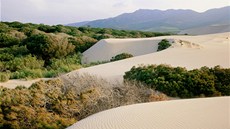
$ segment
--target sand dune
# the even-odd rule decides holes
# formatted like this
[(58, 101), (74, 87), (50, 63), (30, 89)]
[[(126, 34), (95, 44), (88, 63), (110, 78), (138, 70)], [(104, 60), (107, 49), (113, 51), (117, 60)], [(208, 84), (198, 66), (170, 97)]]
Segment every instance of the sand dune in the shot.
[(101, 40), (92, 47), (87, 50), (83, 53), (83, 62), (86, 63), (101, 61), (109, 61), (112, 57), (124, 52), (129, 53), (135, 56), (143, 55), (156, 52), (157, 50), (158, 43), (162, 40), (161, 39), (147, 38), (140, 38), (138, 39), (107, 39)]
[(156, 102), (132, 105), (120, 107), (101, 112), (88, 117), (80, 121), (68, 128), (69, 129), (230, 129), (230, 97), (217, 97), (215, 98), (205, 98), (182, 100), (176, 100), (160, 102)]
[[(92, 67), (80, 69), (81, 70), (74, 71), (66, 75), (73, 76), (75, 74), (84, 73), (88, 73), (94, 75), (96, 75), (111, 81), (117, 80), (122, 82), (122, 77), (126, 71), (130, 70), (132, 66), (137, 66), (141, 64), (169, 64), (172, 66), (178, 66), (185, 67), (190, 70), (192, 69), (199, 68), (203, 66), (213, 67), (219, 65), (226, 68), (230, 68), (230, 33), (211, 34), (209, 35), (195, 36), (167, 36), (144, 39), (141, 43), (139, 38), (138, 41), (133, 47), (127, 47), (126, 43), (130, 45), (134, 38), (130, 41), (129, 39), (121, 40), (108, 39), (107, 42), (103, 41), (103, 43), (100, 42), (88, 50), (86, 55), (88, 59), (107, 60), (113, 53), (114, 55), (113, 46), (115, 50), (118, 49), (122, 49), (122, 43), (125, 49), (131, 48), (129, 49), (131, 50), (123, 52), (133, 52), (132, 48), (138, 47), (142, 45), (142, 48), (137, 51), (144, 51), (150, 48), (153, 53), (141, 55), (131, 58), (123, 60), (105, 64), (100, 65)], [(157, 47), (156, 43), (162, 39), (171, 39), (171, 41), (176, 43), (172, 47), (162, 51), (156, 52)], [(107, 51), (105, 46), (111, 41), (113, 45), (108, 48), (112, 50)], [(145, 43), (148, 44), (147, 47), (143, 47)], [(116, 41), (119, 47), (116, 47)], [(104, 57), (99, 55), (104, 54)]]

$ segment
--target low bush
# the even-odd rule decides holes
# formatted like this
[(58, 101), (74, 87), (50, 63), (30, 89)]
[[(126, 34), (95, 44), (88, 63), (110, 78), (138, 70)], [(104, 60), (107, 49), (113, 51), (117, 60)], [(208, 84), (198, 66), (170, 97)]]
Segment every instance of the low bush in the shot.
[(16, 37), (9, 35), (11, 34), (4, 33), (0, 33), (0, 48), (7, 47), (8, 47), (19, 44), (19, 39), (16, 38)]
[(171, 45), (168, 40), (164, 39), (162, 41), (158, 43), (158, 47), (157, 51), (160, 51), (166, 49), (171, 46)]
[(116, 61), (129, 58), (133, 57), (133, 55), (128, 53), (122, 53), (120, 54), (119, 54), (114, 57), (111, 57), (113, 58), (109, 61)]
[(203, 67), (199, 69), (195, 69), (189, 71), (184, 68), (178, 67), (174, 68), (167, 65), (148, 65), (150, 66), (146, 66), (134, 67), (129, 71), (125, 73), (124, 78), (126, 80), (134, 80), (142, 82), (153, 88), (166, 94), (173, 97), (189, 98), (193, 97), (206, 96), (211, 96), (230, 95), (230, 69), (225, 69), (218, 66), (217, 66), (213, 68)]
[(25, 69), (21, 70), (11, 73), (10, 78), (13, 79), (22, 79), (20, 78), (31, 79), (39, 78), (43, 77), (43, 71), (40, 69)]
[(7, 62), (6, 61), (6, 66), (5, 66), (7, 70), (9, 70), (13, 72), (20, 70), (27, 69), (42, 69), (42, 68), (44, 65), (44, 61), (42, 60), (38, 60), (37, 57), (32, 56), (30, 55), (26, 55), (28, 56), (21, 57), (17, 57), (12, 60), (11, 60)]
[(0, 82), (5, 82), (9, 80), (10, 78), (10, 74), (5, 72), (0, 72)]

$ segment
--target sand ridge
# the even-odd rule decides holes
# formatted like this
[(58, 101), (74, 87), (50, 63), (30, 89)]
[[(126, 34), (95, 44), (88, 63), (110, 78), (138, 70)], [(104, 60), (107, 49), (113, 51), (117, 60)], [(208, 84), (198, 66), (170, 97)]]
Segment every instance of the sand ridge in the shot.
[(138, 104), (120, 107), (112, 109), (98, 113), (81, 120), (67, 129), (230, 129), (230, 97), (215, 97), (213, 98), (202, 98), (194, 99), (176, 100)]

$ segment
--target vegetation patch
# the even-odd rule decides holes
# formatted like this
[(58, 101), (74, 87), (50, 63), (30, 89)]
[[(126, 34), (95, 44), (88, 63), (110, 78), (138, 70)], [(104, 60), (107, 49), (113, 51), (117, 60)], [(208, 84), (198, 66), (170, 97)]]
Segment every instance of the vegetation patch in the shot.
[(135, 80), (141, 82), (158, 91), (160, 91), (168, 95), (168, 96), (186, 98), (206, 96), (208, 97), (213, 96), (229, 96), (230, 94), (230, 69), (221, 68), (220, 66), (217, 66), (213, 68), (203, 67), (199, 69), (195, 69), (189, 71), (184, 68), (180, 67), (176, 67), (174, 68), (167, 65), (150, 65), (146, 66), (132, 67), (131, 70), (125, 73), (124, 78), (126, 80)]
[(161, 93), (158, 93), (151, 89), (139, 83), (133, 82), (128, 82), (113, 84), (111, 84), (101, 79), (87, 75), (82, 76), (77, 76), (73, 78), (68, 78), (64, 80), (66, 81), (59, 80), (41, 81), (34, 84), (31, 87), (27, 88), (20, 86), (14, 89), (9, 89), (0, 87), (0, 128), (3, 129), (19, 128), (32, 129), (42, 128), (49, 129), (63, 129), (88, 116), (101, 111), (120, 106), (125, 105), (137, 103), (154, 101), (167, 100), (167, 96)]
[(164, 39), (162, 40), (160, 40), (162, 41), (158, 43), (158, 47), (157, 51), (161, 51), (170, 47), (171, 45), (168, 40)]
[(116, 61), (129, 58), (133, 57), (133, 55), (128, 53), (123, 53), (119, 54), (113, 57), (112, 58), (110, 61)]
[[(166, 35), (170, 35), (167, 33), (141, 32), (142, 31), (129, 31), (109, 29), (104, 28), (76, 27), (72, 27), (60, 25), (51, 26), (42, 24), (38, 24), (14, 22), (0, 22), (0, 81), (6, 81), (9, 79), (16, 79), (25, 78), (30, 79), (42, 77), (54, 77), (59, 75), (85, 66), (81, 64), (81, 54), (97, 42), (102, 39), (109, 38), (131, 38), (150, 37)], [(100, 63), (94, 63), (93, 66)]]

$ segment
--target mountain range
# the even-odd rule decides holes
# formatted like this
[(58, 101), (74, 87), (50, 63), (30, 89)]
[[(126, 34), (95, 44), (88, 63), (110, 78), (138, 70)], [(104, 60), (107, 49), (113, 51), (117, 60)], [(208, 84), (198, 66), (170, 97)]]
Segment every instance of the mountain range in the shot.
[(211, 9), (201, 13), (191, 10), (187, 10), (177, 9), (179, 10), (171, 9), (164, 11), (160, 10), (140, 9), (134, 12), (130, 13), (125, 13), (118, 16), (106, 19), (102, 19), (98, 20), (81, 22), (76, 23), (68, 24), (68, 26), (86, 26), (104, 28), (109, 28), (125, 30), (135, 30), (148, 31), (163, 32), (186, 33), (202, 32), (203, 34), (219, 32), (223, 32), (230, 31), (230, 6), (219, 8)]

